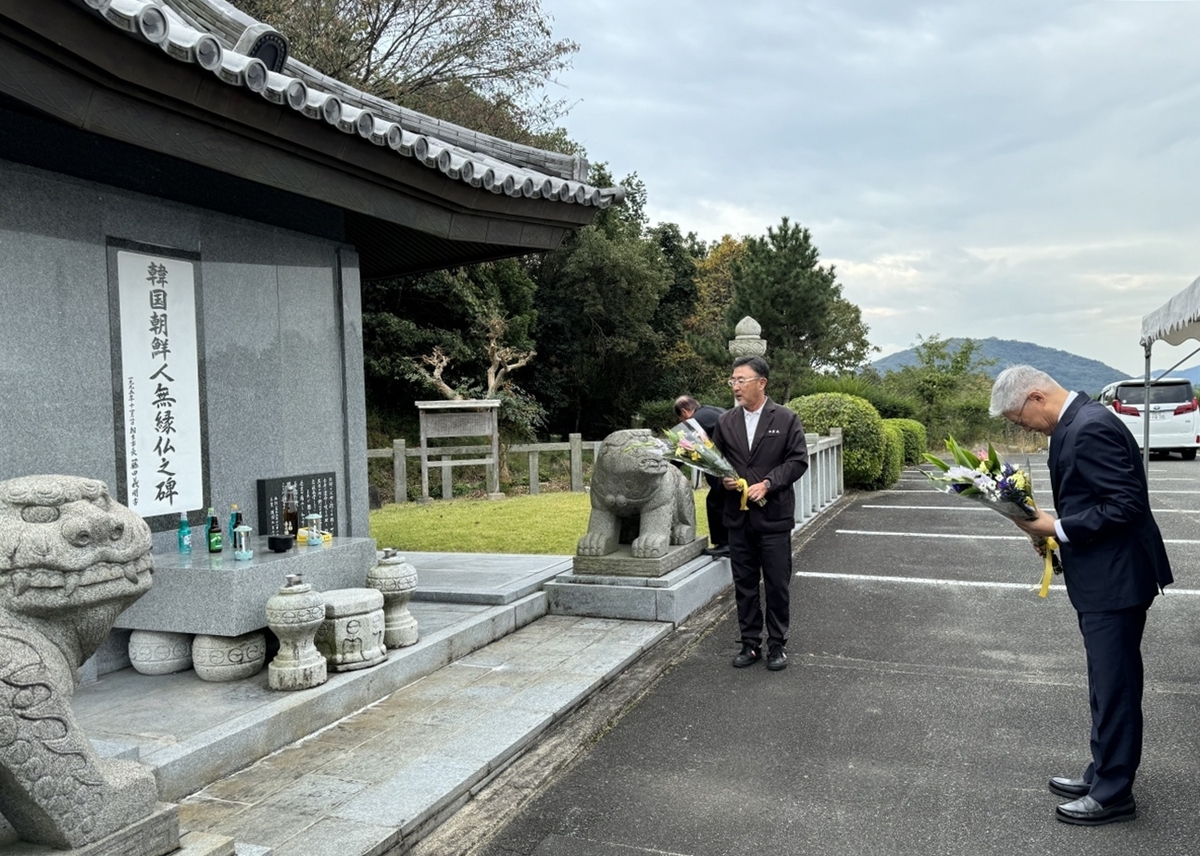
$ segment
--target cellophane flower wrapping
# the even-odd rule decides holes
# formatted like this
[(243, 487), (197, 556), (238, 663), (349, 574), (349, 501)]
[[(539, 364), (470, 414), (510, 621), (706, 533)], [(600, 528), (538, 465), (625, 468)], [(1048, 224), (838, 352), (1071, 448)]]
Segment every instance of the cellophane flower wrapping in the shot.
[[(986, 453), (976, 454), (962, 447), (951, 437), (945, 442), (954, 462), (949, 463), (934, 455), (926, 454), (924, 459), (938, 468), (935, 472), (922, 471), (937, 490), (980, 503), (1013, 520), (1032, 520), (1037, 518), (1038, 510), (1033, 498), (1032, 481), (1028, 472), (1002, 459), (989, 442)], [(1032, 538), (1034, 544), (1040, 554), (1045, 555), (1046, 538)], [(1054, 555), (1055, 573), (1061, 573), (1061, 565), (1056, 554)]]
[[(694, 428), (682, 422), (673, 428), (665, 430), (667, 450), (671, 457), (696, 470), (720, 478), (741, 478), (729, 461), (721, 454), (703, 430)], [(756, 502), (761, 506), (766, 504), (766, 499), (761, 499)]]

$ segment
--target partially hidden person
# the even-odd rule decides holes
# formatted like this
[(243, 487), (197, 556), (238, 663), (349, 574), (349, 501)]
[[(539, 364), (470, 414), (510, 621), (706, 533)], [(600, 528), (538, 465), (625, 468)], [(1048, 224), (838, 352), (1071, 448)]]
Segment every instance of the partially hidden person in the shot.
[[(705, 473), (704, 478), (709, 487), (705, 503), (706, 514), (712, 546), (704, 550), (707, 555), (718, 557), (729, 556), (727, 529), (723, 521), (724, 490), (719, 477)], [(700, 429), (711, 439), (716, 430), (718, 420), (725, 410), (711, 405), (702, 405), (691, 395), (682, 395), (675, 400), (674, 411), (681, 422)]]

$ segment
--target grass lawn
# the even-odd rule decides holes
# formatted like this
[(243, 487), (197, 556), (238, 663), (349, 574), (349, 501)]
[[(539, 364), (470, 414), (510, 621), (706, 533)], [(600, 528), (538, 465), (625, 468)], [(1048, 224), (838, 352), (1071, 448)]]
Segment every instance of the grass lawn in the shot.
[[(370, 532), (379, 548), (394, 547), (401, 551), (430, 552), (524, 553), (573, 555), (579, 538), (586, 533), (590, 507), (590, 496), (586, 493), (561, 492), (511, 497), (496, 501), (477, 499), (440, 500), (425, 504), (415, 503), (391, 504), (370, 513)], [(694, 493), (698, 535), (707, 535), (708, 530), (704, 507), (705, 488)]]

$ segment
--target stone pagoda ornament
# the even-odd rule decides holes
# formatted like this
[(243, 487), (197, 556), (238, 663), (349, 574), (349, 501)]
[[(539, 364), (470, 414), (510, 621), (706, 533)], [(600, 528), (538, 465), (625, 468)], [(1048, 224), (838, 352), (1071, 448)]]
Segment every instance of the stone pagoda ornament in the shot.
[(270, 688), (276, 690), (295, 690), (316, 687), (326, 682), (328, 674), (326, 657), (315, 647), (314, 638), (325, 618), (325, 602), (322, 594), (312, 591), (312, 586), (302, 582), (299, 575), (291, 574), (286, 577), (286, 585), (267, 601), (266, 614), (268, 625), (279, 640), (279, 651), (268, 666), (268, 680)]
[(728, 341), (728, 350), (735, 359), (744, 356), (765, 356), (767, 351), (767, 341), (761, 337), (762, 328), (760, 324), (750, 316), (746, 316), (735, 326), (735, 338)]
[[(144, 520), (110, 497), (102, 481), (70, 476), (25, 476), (0, 482), (0, 810), (22, 841), (67, 850), (121, 837), (121, 853), (168, 852), (139, 838), (148, 834), (160, 845), (173, 849), (178, 845), (178, 816), (176, 807), (159, 807), (153, 772), (136, 762), (99, 758), (73, 715), (71, 703), (82, 663), (103, 643), (118, 615), (151, 588), (151, 532)], [(146, 830), (153, 817), (163, 818), (154, 831)]]
[(387, 648), (409, 647), (418, 641), (418, 623), (409, 610), (408, 605), (417, 586), (417, 571), (395, 549), (387, 548), (378, 555), (377, 563), (368, 574), (366, 582), (367, 586), (381, 591), (384, 599), (384, 643)]

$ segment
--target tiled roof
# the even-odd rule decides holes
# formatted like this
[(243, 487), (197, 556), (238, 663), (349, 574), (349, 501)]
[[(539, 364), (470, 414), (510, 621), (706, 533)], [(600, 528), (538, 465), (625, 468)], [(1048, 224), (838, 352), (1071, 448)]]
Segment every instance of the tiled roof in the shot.
[(286, 55), (286, 42), (278, 32), (253, 19), (224, 0), (82, 0), (108, 23), (148, 45), (157, 47), (179, 62), (195, 64), (231, 86), (242, 87), (276, 104), (360, 138), (363, 144), (390, 148), (401, 157), (411, 158), (454, 179), (497, 194), (604, 208), (624, 200), (623, 187), (597, 188), (586, 183), (587, 161), (582, 158), (540, 150), (476, 132), (403, 108), (329, 77)]

